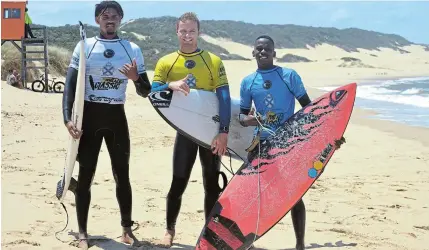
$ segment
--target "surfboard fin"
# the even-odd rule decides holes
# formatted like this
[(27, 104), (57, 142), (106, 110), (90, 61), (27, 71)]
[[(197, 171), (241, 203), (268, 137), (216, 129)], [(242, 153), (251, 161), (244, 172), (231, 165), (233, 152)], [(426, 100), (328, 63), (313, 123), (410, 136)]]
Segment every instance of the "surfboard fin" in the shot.
[(259, 134), (255, 136), (252, 141), (250, 145), (245, 151), (248, 152), (252, 151), (259, 143), (260, 141), (260, 136)]
[[(63, 185), (63, 181), (62, 179), (57, 182), (56, 195), (57, 199), (61, 200), (60, 199), (62, 195), (64, 187)], [(77, 184), (77, 180), (76, 180), (72, 177), (70, 181), (70, 184), (68, 190), (72, 192), (72, 193), (76, 195)]]

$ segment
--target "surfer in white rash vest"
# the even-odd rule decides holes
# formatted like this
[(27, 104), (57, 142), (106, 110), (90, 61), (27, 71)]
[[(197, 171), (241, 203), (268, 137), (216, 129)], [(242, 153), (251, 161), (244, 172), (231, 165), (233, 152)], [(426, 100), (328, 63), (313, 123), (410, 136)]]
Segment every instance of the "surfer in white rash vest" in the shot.
[[(274, 58), (276, 55), (274, 43), (272, 38), (268, 36), (259, 36), (255, 41), (254, 48), (252, 53), (256, 60), (258, 68), (255, 72), (245, 77), (242, 81), (240, 89), (240, 112), (239, 119), (242, 126), (257, 126), (261, 124), (274, 131), (286, 121), (294, 114), (295, 102), (295, 97), (299, 102), (302, 107), (312, 103), (306, 91), (299, 75), (295, 70), (274, 65)], [(296, 238), (296, 249), (301, 250), (305, 249), (304, 237), (305, 233), (306, 208), (301, 198), (291, 210), (291, 215)], [(262, 130), (259, 134), (259, 143), (262, 143), (270, 134), (266, 131)], [(262, 118), (258, 121), (255, 115), (250, 112), (251, 110), (252, 100), (256, 109)], [(336, 141), (337, 150), (346, 139), (342, 138)], [(255, 128), (255, 133), (258, 133), (258, 128)], [(259, 149), (255, 146), (253, 150)]]
[(180, 49), (161, 58), (156, 65), (152, 87), (152, 91), (158, 91), (169, 88), (174, 91), (179, 91), (188, 94), (191, 88), (202, 89), (209, 91), (215, 91), (219, 101), (219, 131), (211, 143), (212, 150), (203, 147), (177, 132), (173, 155), (173, 176), (171, 186), (167, 196), (166, 231), (161, 245), (168, 248), (172, 246), (175, 233), (175, 227), (181, 206), (182, 196), (186, 189), (197, 154), (199, 152), (203, 175), (203, 182), (205, 194), (204, 205), (205, 216), (206, 220), (221, 191), (218, 182), (219, 174), (223, 174), (220, 170), (220, 157), (225, 153), (227, 144), (231, 112), (229, 87), (224, 66), (219, 57), (207, 51), (198, 48), (197, 41), (200, 30), (199, 20), (194, 13), (185, 13), (177, 20), (176, 29)]
[(95, 6), (95, 20), (101, 29), (98, 36), (86, 39), (85, 44), (85, 52), (87, 59), (86, 72), (84, 112), (82, 126), (82, 132), (78, 130), (71, 119), (71, 115), (74, 101), (79, 64), (79, 43), (75, 48), (67, 74), (65, 88), (63, 96), (63, 119), (69, 133), (75, 138), (81, 138), (78, 151), (79, 173), (78, 180), (73, 180), (70, 189), (75, 195), (76, 208), (79, 231), (79, 249), (89, 249), (87, 229), (87, 224), (91, 193), (90, 189), (95, 172), (101, 146), (104, 137), (111, 161), (113, 174), (116, 184), (116, 196), (118, 201), (121, 216), (122, 234), (121, 241), (136, 246), (140, 243), (133, 234), (131, 228), (134, 223), (131, 218), (132, 208), (132, 192), (129, 177), (130, 142), (128, 126), (124, 108), (126, 88), (129, 79), (133, 80), (137, 93), (143, 97), (147, 97), (151, 87), (144, 65), (144, 60), (141, 50), (136, 44), (119, 38), (117, 34), (117, 30), (124, 15), (121, 5), (115, 1), (103, 1)]

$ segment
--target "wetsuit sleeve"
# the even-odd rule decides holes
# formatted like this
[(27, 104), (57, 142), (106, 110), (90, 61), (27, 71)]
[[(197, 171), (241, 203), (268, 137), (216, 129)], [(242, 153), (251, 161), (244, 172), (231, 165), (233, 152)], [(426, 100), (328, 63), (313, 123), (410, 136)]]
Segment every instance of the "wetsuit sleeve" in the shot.
[(305, 94), (300, 98), (298, 100), (299, 102), (302, 107), (304, 107), (311, 103), (311, 101), (308, 95), (309, 94)]
[(229, 85), (225, 85), (216, 89), (216, 93), (219, 103), (219, 109), (220, 125), (219, 132), (223, 133), (221, 132), (227, 133), (229, 130), (230, 121), (231, 117), (231, 101), (230, 96)]
[(240, 113), (247, 115), (248, 115), (251, 109), (252, 101), (250, 90), (248, 88), (246, 79), (243, 79), (240, 88)]
[(216, 94), (218, 98), (219, 104), (219, 112), (220, 122), (219, 133), (227, 133), (229, 130), (230, 121), (231, 117), (231, 101), (228, 81), (223, 63), (220, 59), (215, 63), (215, 69), (214, 78), (216, 89)]
[(73, 105), (75, 98), (76, 83), (77, 81), (78, 70), (72, 67), (69, 67), (68, 70), (66, 77), (65, 86), (63, 94), (62, 104), (63, 110), (63, 118), (64, 124), (68, 123), (71, 119)]
[(65, 82), (65, 86), (63, 94), (62, 104), (63, 114), (63, 118), (64, 124), (68, 123), (71, 119), (72, 111), (75, 98), (75, 93), (79, 66), (80, 48), (80, 43), (78, 43), (75, 48), (73, 52), (72, 56), (67, 73)]
[(139, 74), (139, 77), (137, 81), (134, 81), (134, 86), (135, 84), (137, 94), (143, 97), (147, 97), (151, 90), (151, 87), (149, 79), (146, 72), (144, 73)]
[(137, 68), (137, 72), (139, 76), (138, 80), (134, 82), (134, 86), (135, 84), (137, 94), (143, 97), (148, 97), (146, 96), (150, 93), (151, 87), (150, 82), (148, 78), (145, 66), (144, 58), (141, 49), (136, 45), (134, 45), (134, 51), (136, 60)]
[(165, 83), (167, 83), (168, 73), (169, 68), (167, 64), (164, 61), (162, 57), (157, 63), (154, 72), (154, 76), (152, 84), (152, 92), (156, 91), (160, 91), (168, 88), (168, 84)]

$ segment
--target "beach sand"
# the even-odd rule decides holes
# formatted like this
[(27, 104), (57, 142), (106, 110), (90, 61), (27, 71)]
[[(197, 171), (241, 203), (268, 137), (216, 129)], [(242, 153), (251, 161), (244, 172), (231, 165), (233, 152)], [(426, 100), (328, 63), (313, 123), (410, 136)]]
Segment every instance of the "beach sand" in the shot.
[[(347, 141), (335, 154), (321, 177), (304, 197), (307, 210), (306, 229), (306, 246), (310, 249), (361, 249), (416, 250), (429, 249), (429, 199), (429, 129), (413, 127), (390, 122), (368, 119), (369, 112), (355, 108), (352, 118), (344, 135)], [(76, 249), (73, 242), (77, 233), (77, 226), (73, 195), (69, 191), (65, 203), (70, 217), (68, 228), (57, 236), (66, 243), (58, 241), (54, 234), (65, 226), (66, 215), (55, 197), (56, 184), (61, 176), (68, 143), (68, 134), (63, 124), (61, 107), (62, 95), (38, 93), (16, 89), (2, 82), (1, 88), (2, 106), (2, 166), (1, 190), (2, 200), (2, 249)], [(141, 224), (134, 234), (145, 244), (138, 249), (159, 249), (155, 246), (164, 235), (166, 198), (172, 176), (172, 154), (175, 132), (154, 110), (147, 99), (139, 98), (132, 82), (127, 89), (126, 111), (130, 128), (131, 142), (130, 170), (133, 193), (133, 219)], [(317, 87), (346, 84), (352, 82), (363, 83), (371, 79), (429, 75), (429, 52), (423, 53), (417, 45), (409, 49), (414, 51), (406, 55), (389, 50), (355, 53), (348, 53), (326, 46), (301, 53), (318, 62), (306, 63), (280, 64), (296, 69), (301, 76), (311, 97), (315, 98), (322, 93)], [(116, 238), (121, 234), (120, 218), (115, 192), (115, 185), (106, 148), (103, 144), (92, 189), (92, 200), (89, 214), (88, 229), (90, 236), (99, 238), (90, 249), (131, 249)], [(193, 249), (203, 225), (203, 192), (201, 166), (197, 159), (187, 190), (184, 195), (181, 212), (178, 219), (175, 249)], [(294, 249), (295, 237), (289, 213), (270, 231), (254, 244), (261, 249)], [(233, 95), (238, 96), (241, 79), (255, 69), (256, 61), (224, 61)], [(330, 61), (321, 60), (328, 57), (339, 58), (345, 55), (359, 57), (365, 63), (382, 68), (344, 68), (336, 67), (342, 60)], [(242, 54), (251, 53), (244, 45), (233, 44), (235, 50), (230, 53)], [(236, 171), (241, 163), (233, 160), (233, 167)], [(226, 164), (230, 160), (224, 156), (223, 160)], [(365, 53), (378, 54), (377, 58)]]

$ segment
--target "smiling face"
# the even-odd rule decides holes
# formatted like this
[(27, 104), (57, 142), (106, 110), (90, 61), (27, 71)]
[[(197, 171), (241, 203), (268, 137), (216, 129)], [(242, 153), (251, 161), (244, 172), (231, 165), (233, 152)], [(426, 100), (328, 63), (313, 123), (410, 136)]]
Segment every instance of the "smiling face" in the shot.
[(272, 67), (274, 58), (276, 55), (273, 42), (266, 38), (260, 38), (255, 41), (255, 44), (254, 49), (252, 53), (256, 60), (259, 68), (264, 69), (268, 69)]
[(194, 52), (197, 48), (197, 42), (199, 34), (198, 25), (198, 23), (194, 21), (190, 20), (185, 20), (187, 21), (179, 21), (177, 27), (177, 34), (180, 46), (180, 50), (185, 53), (190, 53)]
[(101, 34), (107, 38), (111, 37), (115, 35), (117, 30), (120, 25), (121, 20), (122, 18), (118, 13), (116, 9), (112, 8), (108, 8), (97, 17), (96, 18), (96, 23), (100, 25), (100, 28)]

